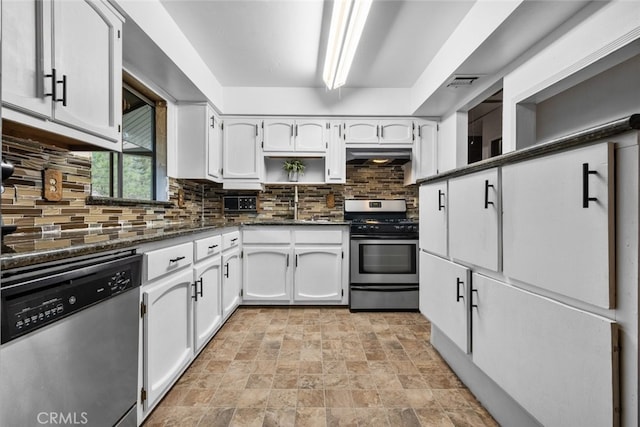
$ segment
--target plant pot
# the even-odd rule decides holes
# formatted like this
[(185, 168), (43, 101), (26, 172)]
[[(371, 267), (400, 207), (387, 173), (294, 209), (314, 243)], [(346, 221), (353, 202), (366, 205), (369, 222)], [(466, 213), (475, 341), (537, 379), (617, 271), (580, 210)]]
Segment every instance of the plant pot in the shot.
[(288, 178), (290, 182), (296, 182), (298, 181), (299, 173), (298, 171), (289, 171), (288, 174)]

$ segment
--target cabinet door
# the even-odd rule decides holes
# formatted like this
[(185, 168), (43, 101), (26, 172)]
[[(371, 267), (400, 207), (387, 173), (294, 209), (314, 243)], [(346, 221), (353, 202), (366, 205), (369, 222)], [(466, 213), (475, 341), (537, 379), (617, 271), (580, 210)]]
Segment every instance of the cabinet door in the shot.
[(420, 249), (432, 253), (446, 257), (448, 253), (447, 237), (448, 227), (447, 213), (448, 209), (447, 204), (447, 181), (423, 185), (419, 189), (419, 237)]
[(421, 313), (425, 316), (457, 345), (465, 354), (470, 352), (470, 335), (469, 296), (470, 270), (462, 266), (421, 251), (420, 256), (420, 277), (419, 306)]
[(147, 399), (144, 403), (146, 409), (154, 405), (157, 399), (161, 397), (173, 382), (189, 364), (193, 356), (193, 335), (191, 331), (192, 311), (192, 285), (193, 271), (189, 269), (172, 275), (143, 291), (143, 301), (146, 306), (146, 314), (143, 318), (144, 362), (144, 387), (147, 392)]
[(379, 141), (379, 133), (380, 131), (377, 120), (347, 120), (345, 122), (346, 144), (366, 144), (370, 143), (377, 144)]
[(52, 67), (56, 69), (58, 80), (66, 79), (66, 83), (59, 83), (57, 89), (59, 99), (65, 98), (66, 102), (54, 102), (54, 120), (85, 131), (116, 141), (120, 141), (120, 128), (122, 113), (122, 44), (121, 35), (122, 23), (105, 4), (100, 2), (53, 0), (54, 16), (53, 35), (54, 45), (54, 55)]
[(243, 246), (243, 300), (255, 300), (260, 301), (270, 300), (289, 301), (291, 294), (291, 278), (290, 271), (291, 251), (290, 246), (271, 246), (251, 247)]
[(328, 183), (345, 183), (346, 177), (346, 151), (343, 137), (343, 133), (342, 123), (332, 123), (330, 126), (330, 133), (325, 164), (326, 168), (325, 181)]
[(19, 110), (24, 110), (42, 118), (49, 118), (52, 114), (52, 103), (51, 98), (44, 95), (51, 92), (51, 79), (43, 76), (51, 73), (51, 3), (38, 0), (4, 1), (2, 7), (2, 100), (4, 105)]
[(417, 136), (416, 143), (414, 147), (413, 169), (417, 179), (425, 178), (437, 174), (437, 124), (433, 122), (418, 121), (416, 126)]
[(449, 209), (449, 249), (452, 258), (496, 271), (499, 271), (499, 237), (500, 203), (500, 192), (497, 169), (489, 170), (450, 180), (448, 205)]
[(221, 122), (219, 118), (213, 113), (213, 109), (211, 107), (207, 107), (208, 117), (208, 130), (207, 167), (208, 176), (217, 182), (221, 182), (222, 146), (222, 139)]
[(612, 308), (615, 304), (615, 251), (613, 167), (613, 145), (605, 143), (503, 167), (504, 273), (515, 279), (605, 308)]
[(307, 121), (296, 120), (294, 131), (295, 141), (295, 151), (302, 152), (307, 152), (324, 153), (326, 150), (326, 145), (325, 130), (328, 122), (319, 120), (305, 120)]
[(263, 121), (264, 143), (263, 151), (268, 152), (289, 152), (294, 151), (294, 125), (293, 120), (281, 119), (269, 119)]
[(410, 120), (381, 120), (379, 123), (379, 139), (381, 144), (413, 144), (413, 122)]
[(240, 255), (239, 249), (234, 249), (223, 255), (223, 260), (222, 298), (223, 306), (223, 318), (225, 319), (232, 314), (235, 309), (240, 303), (241, 282)]
[(304, 248), (295, 248), (294, 293), (294, 301), (340, 301), (342, 297), (343, 284), (342, 283), (342, 247), (306, 247)]
[(194, 320), (195, 352), (197, 353), (210, 339), (222, 323), (221, 281), (222, 279), (221, 269), (222, 263), (221, 257), (218, 255), (200, 266), (194, 269), (195, 282), (192, 296), (195, 302), (194, 307)]
[(259, 180), (261, 176), (261, 166), (262, 154), (260, 146), (259, 129), (258, 123), (252, 120), (232, 119), (225, 119), (223, 129), (223, 178), (230, 178)]
[(473, 274), (473, 302), (477, 307), (472, 308), (473, 340), (473, 362), (526, 410), (544, 426), (618, 426), (618, 372), (617, 333), (616, 324), (611, 320), (582, 311), (513, 287), (478, 274)]

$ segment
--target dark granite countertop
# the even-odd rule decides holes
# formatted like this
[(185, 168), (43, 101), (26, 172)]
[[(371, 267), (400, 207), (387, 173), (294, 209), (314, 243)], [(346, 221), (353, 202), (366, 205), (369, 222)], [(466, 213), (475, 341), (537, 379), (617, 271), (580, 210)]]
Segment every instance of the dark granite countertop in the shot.
[(329, 226), (340, 226), (349, 225), (347, 221), (303, 220), (265, 220), (246, 222), (235, 222), (219, 221), (203, 224), (170, 224), (163, 227), (134, 227), (126, 228), (112, 227), (100, 229), (82, 229), (45, 233), (14, 235), (5, 236), (0, 257), (0, 270), (5, 270), (64, 259), (78, 256), (129, 248), (147, 243), (185, 236), (229, 227), (266, 225), (271, 226), (292, 226), (296, 225)]

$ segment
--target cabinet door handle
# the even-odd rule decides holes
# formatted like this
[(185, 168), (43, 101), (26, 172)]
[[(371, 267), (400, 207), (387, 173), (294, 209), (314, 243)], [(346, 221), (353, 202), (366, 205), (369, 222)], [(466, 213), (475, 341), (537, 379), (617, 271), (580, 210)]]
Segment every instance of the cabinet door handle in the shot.
[(442, 201), (443, 197), (445, 194), (442, 190), (438, 190), (438, 211), (442, 211), (444, 208), (445, 207)]
[(225, 272), (224, 276), (227, 278), (229, 278), (229, 264), (228, 261), (225, 265)]
[(290, 255), (288, 253), (286, 256), (286, 267), (290, 267), (289, 266)]
[(178, 256), (180, 257), (173, 258), (169, 260), (171, 262), (169, 263), (174, 263), (179, 261), (185, 259), (185, 256)]
[(290, 128), (290, 135), (293, 139), (294, 135), (294, 125), (291, 125)]
[(489, 205), (494, 205), (494, 202), (489, 201), (489, 188), (494, 188), (494, 185), (490, 184), (488, 180), (485, 180), (484, 200), (484, 208), (487, 209)]
[(203, 297), (203, 278), (201, 278), (199, 279), (200, 287), (200, 297)]
[(258, 134), (258, 124), (255, 124), (255, 135), (257, 138)]
[(49, 93), (45, 93), (44, 95), (45, 97), (50, 96), (52, 97), (52, 100), (57, 101), (57, 84), (56, 69), (52, 68), (51, 74), (47, 74), (46, 73), (45, 78), (51, 78), (51, 92)]
[(593, 201), (594, 202), (599, 199), (596, 197), (589, 197), (589, 174), (598, 175), (598, 172), (595, 170), (589, 170), (589, 164), (584, 162), (582, 166), (583, 174), (583, 208), (589, 208), (589, 202)]
[(478, 308), (478, 304), (475, 304), (474, 301), (473, 294), (479, 295), (478, 290), (476, 289), (472, 289), (471, 291), (472, 295), (471, 300), (471, 308)]
[(377, 125), (376, 128), (376, 137), (378, 138), (380, 135), (380, 126)]
[(380, 138), (384, 138), (384, 126), (382, 125), (380, 125)]
[(295, 128), (295, 136), (297, 139), (298, 133), (298, 126), (296, 123)]
[(213, 128), (215, 128), (215, 120), (214, 116), (211, 116), (210, 119), (211, 125), (209, 125)]
[(62, 106), (67, 106), (67, 76), (63, 74), (62, 80), (57, 81), (57, 83), (62, 83), (63, 87), (62, 89), (63, 91), (62, 99), (55, 99), (56, 102), (62, 102)]
[(465, 283), (459, 278), (457, 278), (457, 291), (456, 300), (458, 303), (461, 299), (465, 298), (460, 293), (460, 285)]
[[(192, 285), (194, 288), (194, 295), (192, 295), (192, 299), (194, 299), (197, 303), (198, 299), (198, 295), (199, 293), (200, 297), (203, 297), (203, 293), (202, 288), (203, 278), (200, 278), (200, 279), (193, 283)], [(197, 288), (198, 282), (200, 285), (200, 292), (198, 292)]]
[(298, 254), (296, 254), (295, 257), (295, 267), (299, 266), (298, 265)]

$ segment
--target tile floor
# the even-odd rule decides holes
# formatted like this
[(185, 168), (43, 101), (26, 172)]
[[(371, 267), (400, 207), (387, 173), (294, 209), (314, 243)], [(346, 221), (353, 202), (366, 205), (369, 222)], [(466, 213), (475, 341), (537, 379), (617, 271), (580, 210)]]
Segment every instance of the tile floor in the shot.
[(420, 313), (351, 313), (345, 308), (257, 308), (241, 307), (230, 318), (147, 420), (144, 426), (302, 426), (306, 427), (319, 426), (498, 426), (495, 421), (458, 379), (429, 343), (430, 326)]

